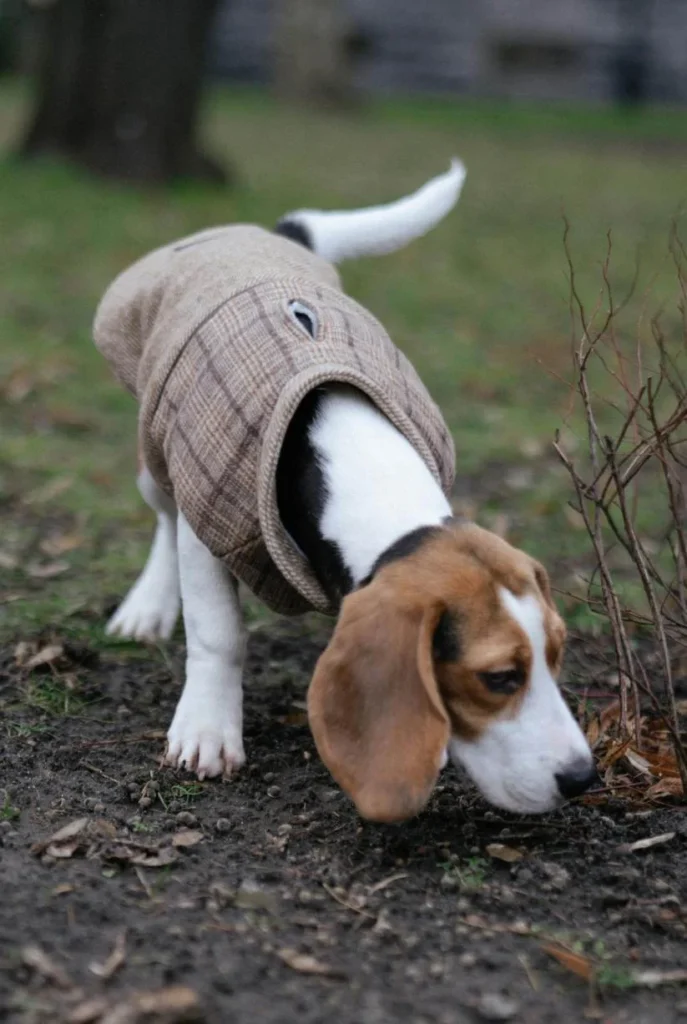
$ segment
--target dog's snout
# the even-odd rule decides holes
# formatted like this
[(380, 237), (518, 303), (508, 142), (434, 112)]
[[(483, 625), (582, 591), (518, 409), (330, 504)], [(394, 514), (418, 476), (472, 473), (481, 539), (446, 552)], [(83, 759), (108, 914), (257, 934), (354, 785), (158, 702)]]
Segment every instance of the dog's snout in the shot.
[(566, 800), (582, 795), (598, 780), (598, 775), (594, 764), (590, 759), (582, 758), (572, 762), (561, 772), (555, 776), (559, 791)]

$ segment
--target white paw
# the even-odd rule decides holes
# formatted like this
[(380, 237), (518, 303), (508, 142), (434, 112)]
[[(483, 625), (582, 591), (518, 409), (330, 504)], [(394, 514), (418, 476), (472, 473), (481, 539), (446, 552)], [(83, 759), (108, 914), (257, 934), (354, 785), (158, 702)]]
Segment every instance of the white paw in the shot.
[(133, 587), (117, 611), (109, 621), (106, 628), (107, 634), (128, 638), (152, 641), (169, 639), (173, 632), (180, 612), (180, 599), (178, 586), (171, 583), (161, 589), (155, 580), (142, 576)]
[(228, 777), (245, 763), (242, 735), (242, 718), (240, 709), (232, 708), (227, 700), (204, 700), (194, 697), (188, 699), (186, 691), (182, 696), (167, 735), (168, 741), (165, 763), (195, 772), (199, 779), (221, 776)]

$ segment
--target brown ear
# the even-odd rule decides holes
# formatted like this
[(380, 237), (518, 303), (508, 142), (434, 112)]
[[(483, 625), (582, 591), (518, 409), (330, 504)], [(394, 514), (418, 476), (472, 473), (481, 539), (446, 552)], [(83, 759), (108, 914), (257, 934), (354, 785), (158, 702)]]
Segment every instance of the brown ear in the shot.
[(346, 598), (333, 637), (318, 662), (308, 694), (308, 716), (318, 751), (335, 779), (353, 800), (362, 817), (377, 821), (399, 821), (417, 814), (428, 800), (441, 767), (450, 732), (448, 717), (438, 690), (432, 659), (432, 638), (442, 610), (438, 603), (427, 607), (416, 598), (403, 600), (383, 580), (377, 580)]
[(548, 606), (557, 612), (556, 606), (553, 600), (548, 573), (542, 564), (534, 559), (531, 559), (534, 571), (535, 579), (540, 590)]

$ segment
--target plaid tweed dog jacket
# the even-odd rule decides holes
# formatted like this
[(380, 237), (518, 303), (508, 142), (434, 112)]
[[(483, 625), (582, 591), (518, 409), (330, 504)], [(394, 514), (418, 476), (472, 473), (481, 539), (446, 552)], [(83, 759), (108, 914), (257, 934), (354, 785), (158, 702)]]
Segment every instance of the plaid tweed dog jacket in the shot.
[[(295, 242), (254, 226), (236, 225), (200, 233), (147, 255), (119, 276), (104, 295), (95, 317), (95, 344), (111, 364), (117, 377), (140, 401), (139, 448), (146, 466), (159, 486), (172, 497), (202, 543), (269, 607), (286, 615), (314, 609), (331, 614), (336, 613), (303, 556), (281, 525), (276, 499), (276, 469), (285, 432), (302, 398), (315, 387), (336, 382), (352, 385), (368, 396), (415, 447), (447, 495), (454, 476), (454, 446), (440, 413), (410, 363), (394, 345), (377, 319), (343, 293), (335, 267)], [(295, 301), (313, 312), (314, 338), (297, 319), (290, 304)]]

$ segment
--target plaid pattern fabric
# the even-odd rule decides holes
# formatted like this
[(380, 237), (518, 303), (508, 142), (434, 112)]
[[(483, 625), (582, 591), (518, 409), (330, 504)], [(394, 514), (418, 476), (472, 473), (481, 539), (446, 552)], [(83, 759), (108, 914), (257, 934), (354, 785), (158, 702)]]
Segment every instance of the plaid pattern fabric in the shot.
[[(254, 226), (236, 226), (208, 231), (150, 254), (121, 275), (105, 294), (95, 318), (95, 343), (140, 402), (139, 440), (145, 463), (157, 482), (175, 501), (205, 546), (272, 609), (287, 615), (313, 609), (335, 613), (303, 556), (286, 533), (279, 518), (276, 497), (276, 468), (286, 429), (300, 401), (311, 389), (328, 382), (348, 383), (365, 393), (412, 443), (446, 493), (451, 492), (454, 470), (454, 446), (440, 413), (412, 367), (373, 316), (341, 291), (336, 269), (303, 247)], [(314, 312), (316, 327), (314, 340), (288, 308), (295, 300)]]

